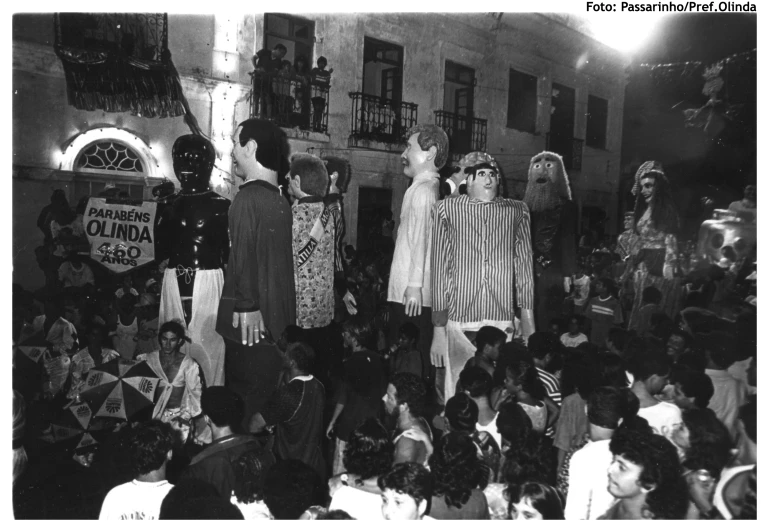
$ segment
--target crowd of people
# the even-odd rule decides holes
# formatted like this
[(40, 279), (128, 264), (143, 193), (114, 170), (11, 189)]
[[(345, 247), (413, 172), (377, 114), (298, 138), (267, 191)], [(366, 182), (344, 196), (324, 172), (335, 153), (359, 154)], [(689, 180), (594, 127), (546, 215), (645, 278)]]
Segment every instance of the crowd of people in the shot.
[[(195, 299), (202, 273), (222, 266), (197, 269), (186, 297), (181, 274), (191, 267), (173, 241), (161, 261), (119, 276), (89, 266), (77, 244), (87, 197), (72, 211), (63, 192), (57, 190), (39, 220), (45, 243), (37, 252), (46, 285), (33, 293), (14, 285), (14, 344), (21, 347), (37, 334), (46, 340), (41, 360), (14, 354), (14, 490), (16, 517), (128, 519), (548, 519), (756, 519), (756, 267), (750, 256), (726, 265), (689, 266), (678, 255), (667, 204), (648, 214), (666, 179), (660, 165), (639, 169), (638, 208), (625, 216), (625, 234), (598, 247), (579, 246), (570, 232), (572, 256), (551, 248), (553, 228), (566, 222), (566, 207), (553, 225), (536, 216), (539, 205), (498, 198), (499, 168), (489, 155), (476, 153), (460, 159), (460, 178), (444, 199), (425, 204), (418, 194), (439, 191), (438, 169), (446, 163), (447, 140), (435, 126), (418, 126), (409, 136), (403, 172), (415, 181), (406, 196), (395, 241), (362, 253), (343, 243), (344, 223), (340, 206), (351, 176), (345, 161), (303, 155), (282, 161), (273, 143), (281, 131), (266, 121), (250, 119), (233, 134), (235, 173), (246, 181), (230, 209), (226, 273), (215, 297), (205, 303)], [(516, 223), (515, 240), (498, 242), (515, 250), (514, 277), (499, 276), (520, 309), (500, 316), (492, 303), (458, 308), (468, 278), (457, 275), (444, 284), (433, 278), (466, 268), (461, 238), (449, 248), (417, 242), (419, 233), (437, 235), (478, 205), (500, 206), (500, 219)], [(63, 410), (81, 404), (90, 370), (111, 362), (147, 365), (160, 381), (150, 406), (99, 434), (95, 451), (80, 453), (50, 435)], [(190, 189), (191, 174), (179, 175), (183, 191), (166, 199), (158, 235), (184, 202), (208, 193), (206, 172), (203, 190)], [(533, 159), (530, 181), (567, 179), (554, 154)], [(180, 316), (171, 317), (166, 310), (168, 276), (179, 277)], [(205, 305), (219, 311), (203, 339), (196, 329), (195, 313)], [(562, 289), (541, 295), (537, 287), (550, 275)], [(446, 224), (430, 233), (418, 208)], [(222, 335), (226, 349), (208, 348), (205, 336)], [(447, 259), (430, 270), (431, 252)], [(258, 58), (263, 63), (282, 59), (269, 51)], [(485, 275), (479, 293), (495, 294)], [(198, 238), (198, 247), (221, 246)]]

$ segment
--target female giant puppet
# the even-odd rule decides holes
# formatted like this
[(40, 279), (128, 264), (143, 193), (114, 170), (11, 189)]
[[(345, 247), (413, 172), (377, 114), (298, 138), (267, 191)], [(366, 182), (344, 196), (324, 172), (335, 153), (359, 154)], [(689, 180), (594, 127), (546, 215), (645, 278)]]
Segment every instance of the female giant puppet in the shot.
[(641, 165), (636, 174), (632, 192), (636, 197), (634, 213), (635, 219), (635, 229), (639, 239), (636, 247), (638, 251), (631, 260), (635, 270), (635, 297), (629, 324), (631, 330), (635, 325), (642, 302), (642, 292), (648, 286), (655, 286), (662, 293), (661, 309), (672, 318), (679, 311), (680, 297), (680, 279), (675, 276), (678, 251), (676, 233), (678, 231), (679, 221), (670, 186), (661, 164), (656, 161), (647, 161)]
[(163, 282), (159, 321), (161, 325), (167, 321), (173, 320), (188, 324), (189, 335), (192, 341), (188, 346), (190, 356), (200, 364), (207, 386), (222, 385), (224, 381), (224, 341), (215, 330), (218, 303), (223, 287), (223, 267), (227, 262), (229, 254), (228, 215), (230, 202), (208, 188), (216, 156), (213, 145), (204, 137), (196, 135), (183, 135), (176, 140), (172, 152), (174, 170), (181, 184), (181, 189), (158, 221), (159, 240), (157, 246), (160, 257), (169, 259)]

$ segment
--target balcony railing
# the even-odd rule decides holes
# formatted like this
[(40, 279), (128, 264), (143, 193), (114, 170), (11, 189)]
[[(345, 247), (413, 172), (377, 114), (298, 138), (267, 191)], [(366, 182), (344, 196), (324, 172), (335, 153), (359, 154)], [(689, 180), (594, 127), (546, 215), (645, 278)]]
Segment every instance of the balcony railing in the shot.
[(417, 104), (393, 100), (357, 92), (348, 93), (352, 100), (351, 133), (348, 139), (348, 147), (370, 147), (365, 142), (370, 141), (399, 145), (404, 144), (409, 140), (405, 136), (409, 129), (417, 124)]
[(565, 137), (557, 137), (553, 136), (548, 132), (545, 137), (546, 143), (546, 150), (552, 151), (562, 156), (566, 170), (582, 170), (582, 159), (584, 140), (580, 139)]
[(446, 111), (440, 110), (434, 110), (436, 124), (446, 132), (449, 138), (449, 144), (450, 152), (455, 155), (463, 155), (475, 151), (486, 151), (487, 139), (487, 120), (483, 119), (464, 116)]
[(250, 116), (263, 119), (269, 120), (281, 127), (295, 128), (328, 134), (328, 118), (329, 84), (308, 77), (275, 73), (252, 72), (252, 90)]

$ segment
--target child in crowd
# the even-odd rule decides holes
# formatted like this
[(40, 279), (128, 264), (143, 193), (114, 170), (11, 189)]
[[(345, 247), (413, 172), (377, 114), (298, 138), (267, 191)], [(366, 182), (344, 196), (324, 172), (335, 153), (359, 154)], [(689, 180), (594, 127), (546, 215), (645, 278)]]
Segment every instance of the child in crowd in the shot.
[(568, 332), (564, 333), (560, 338), (560, 342), (566, 347), (575, 347), (583, 343), (588, 341), (587, 336), (580, 331), (582, 320), (581, 316), (575, 314), (569, 319), (568, 326)]
[(384, 355), (384, 359), (389, 362), (389, 374), (393, 374), (402, 372), (411, 373), (422, 379), (423, 374), (422, 365), (422, 357), (417, 347), (420, 335), (420, 330), (416, 325), (410, 322), (406, 322), (399, 328), (399, 341)]
[(590, 301), (586, 310), (586, 317), (591, 320), (591, 329), (590, 342), (598, 346), (603, 346), (608, 335), (609, 330), (612, 326), (622, 324), (623, 320), (622, 310), (619, 302), (612, 293), (615, 289), (614, 282), (610, 279), (605, 277), (600, 279), (596, 284), (596, 288), (598, 295)]
[(475, 356), (467, 361), (464, 368), (479, 367), (488, 373), (493, 376), (497, 361), (499, 359), (500, 349), (505, 342), (507, 338), (506, 334), (498, 328), (490, 326), (484, 326), (477, 332), (475, 340), (476, 350)]
[(313, 92), (311, 100), (313, 109), (312, 124), (313, 131), (322, 131), (322, 123), (326, 105), (326, 98), (321, 95), (326, 93), (330, 84), (330, 77), (333, 72), (333, 68), (326, 70), (327, 60), (324, 56), (320, 56), (317, 61), (317, 67), (312, 69), (310, 73), (311, 82), (313, 86)]
[(577, 314), (583, 314), (586, 305), (589, 299), (591, 279), (587, 273), (588, 271), (583, 262), (581, 260), (578, 265), (576, 274), (572, 278), (573, 291), (570, 297), (573, 301), (574, 307), (573, 313)]

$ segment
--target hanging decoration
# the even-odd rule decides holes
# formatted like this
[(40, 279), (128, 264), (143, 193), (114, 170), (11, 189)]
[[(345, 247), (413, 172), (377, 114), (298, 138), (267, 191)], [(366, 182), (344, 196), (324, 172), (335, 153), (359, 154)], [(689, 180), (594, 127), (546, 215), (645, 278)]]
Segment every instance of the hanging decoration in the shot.
[(90, 111), (125, 112), (148, 118), (183, 117), (194, 134), (200, 132), (196, 119), (190, 111), (168, 48), (168, 19), (165, 13), (143, 13), (121, 14), (99, 13), (56, 13), (55, 18), (55, 50), (63, 65), (67, 85), (68, 103), (78, 109)]

